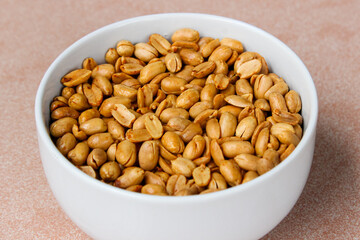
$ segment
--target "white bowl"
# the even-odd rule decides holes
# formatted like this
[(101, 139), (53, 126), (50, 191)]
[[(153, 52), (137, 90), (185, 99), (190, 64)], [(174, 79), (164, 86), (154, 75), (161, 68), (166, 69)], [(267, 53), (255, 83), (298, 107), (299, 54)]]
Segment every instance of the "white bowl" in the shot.
[[(251, 25), (235, 20), (211, 15), (179, 13), (143, 16), (122, 21), (106, 26), (80, 39), (59, 55), (46, 72), (41, 82), (36, 96), (35, 113), (39, 147), (44, 170), (53, 193), (66, 214), (87, 234), (96, 239), (208, 239), (254, 239), (262, 237), (277, 225), (290, 211), (299, 197), (307, 180), (313, 156), (318, 109), (316, 90), (309, 72), (298, 56), (283, 43), (271, 35)], [(84, 58), (92, 57), (98, 62), (104, 62), (104, 54), (108, 48), (114, 46), (121, 38), (136, 42), (147, 41), (148, 36), (155, 32), (169, 38), (176, 29), (188, 27), (198, 30), (201, 36), (207, 36), (219, 38), (228, 37), (240, 40), (247, 51), (255, 51), (264, 56), (271, 70), (285, 79), (289, 86), (300, 94), (302, 101), (302, 112), (304, 123), (304, 134), (300, 143), (291, 155), (282, 163), (267, 173), (245, 184), (215, 193), (194, 196), (178, 197), (153, 196), (127, 191), (107, 185), (86, 175), (69, 162), (56, 148), (49, 135), (49, 108), (52, 98), (60, 93), (61, 85), (59, 79), (72, 69), (80, 67)]]

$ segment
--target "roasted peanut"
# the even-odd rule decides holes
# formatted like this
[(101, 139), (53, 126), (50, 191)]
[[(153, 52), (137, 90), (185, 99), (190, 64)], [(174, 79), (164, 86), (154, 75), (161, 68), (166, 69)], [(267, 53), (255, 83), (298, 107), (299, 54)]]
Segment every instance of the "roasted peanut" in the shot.
[(142, 169), (138, 167), (129, 167), (124, 169), (122, 175), (117, 178), (114, 183), (114, 186), (121, 188), (128, 188), (128, 187), (140, 184), (143, 180), (145, 173), (146, 172)]
[(154, 169), (158, 162), (159, 158), (159, 150), (158, 143), (155, 141), (146, 141), (144, 142), (143, 142), (139, 150), (138, 156), (139, 160), (139, 165), (142, 169), (146, 170), (150, 170)]
[(87, 165), (91, 166), (93, 169), (97, 169), (106, 162), (107, 158), (107, 156), (106, 152), (102, 149), (98, 148), (94, 148), (90, 153), (87, 158)]
[(110, 133), (106, 132), (108, 133), (97, 133), (92, 135), (88, 138), (87, 142), (90, 148), (100, 148), (104, 150), (107, 150), (110, 145), (114, 142), (112, 138)]
[(241, 184), (242, 178), (242, 177), (239, 166), (232, 160), (226, 160), (221, 162), (219, 167), (220, 171), (220, 172), (224, 177), (227, 183), (231, 186), (235, 186)]
[(102, 179), (107, 182), (115, 181), (119, 176), (121, 172), (121, 170), (117, 162), (105, 162), (100, 168), (99, 172)]

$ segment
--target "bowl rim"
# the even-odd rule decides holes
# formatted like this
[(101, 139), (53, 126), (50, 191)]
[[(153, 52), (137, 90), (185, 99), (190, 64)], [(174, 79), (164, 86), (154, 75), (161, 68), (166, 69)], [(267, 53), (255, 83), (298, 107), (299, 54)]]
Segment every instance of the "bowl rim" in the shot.
[[(46, 147), (54, 154), (54, 158), (68, 171), (73, 175), (78, 175), (78, 177), (98, 191), (105, 191), (111, 194), (129, 198), (151, 202), (173, 204), (181, 204), (214, 200), (243, 192), (270, 178), (275, 175), (293, 161), (301, 152), (316, 130), (316, 126), (318, 117), (318, 100), (315, 85), (311, 76), (307, 68), (298, 55), (283, 42), (271, 34), (255, 26), (242, 21), (221, 16), (198, 13), (162, 13), (160, 14), (153, 14), (135, 17), (115, 22), (100, 28), (84, 36), (69, 46), (57, 56), (46, 71), (40, 83), (36, 94), (35, 103), (35, 118), (38, 138), (42, 140)], [(104, 183), (85, 174), (76, 167), (58, 151), (49, 134), (42, 111), (42, 102), (45, 92), (45, 85), (50, 80), (49, 75), (63, 58), (75, 48), (80, 45), (88, 39), (93, 37), (115, 27), (119, 27), (126, 24), (149, 20), (156, 18), (166, 18), (168, 17), (193, 17), (207, 19), (205, 18), (236, 24), (258, 33), (266, 37), (280, 45), (284, 48), (304, 71), (307, 76), (306, 82), (309, 86), (311, 107), (309, 115), (310, 117), (307, 128), (299, 144), (291, 154), (286, 161), (281, 163), (270, 171), (249, 182), (223, 190), (207, 194), (177, 197), (141, 194), (114, 187)]]

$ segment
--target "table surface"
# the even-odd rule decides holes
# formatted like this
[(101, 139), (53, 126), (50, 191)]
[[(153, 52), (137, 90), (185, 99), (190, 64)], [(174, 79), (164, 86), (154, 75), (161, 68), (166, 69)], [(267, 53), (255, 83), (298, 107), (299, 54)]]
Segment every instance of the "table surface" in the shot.
[(0, 239), (90, 239), (64, 213), (54, 198), (48, 185), (42, 167), (37, 142), (34, 114), (34, 101), (37, 88), (44, 73), (54, 59), (66, 48), (78, 39), (98, 28), (116, 21), (132, 17), (156, 13), (175, 12), (197, 12), (219, 15), (241, 20), (259, 27), (273, 34), (295, 51), (308, 67), (317, 88), (319, 100), (319, 117), (315, 151), (313, 163), (308, 181), (300, 198), (291, 212), (280, 224), (267, 235), (263, 239), (359, 239), (360, 235), (360, 123), (360, 83), (359, 79), (360, 59), (360, 1), (356, 0), (333, 1), (329, 0), (309, 1), (282, 0), (272, 1), (249, 0), (245, 1), (196, 1), (192, 0), (172, 1), (121, 0), (103, 1), (88, 0), (84, 1), (54, 1), (38, 0), (32, 1), (10, 0), (2, 0), (0, 11), (0, 102), (0, 174), (1, 178), (0, 197)]

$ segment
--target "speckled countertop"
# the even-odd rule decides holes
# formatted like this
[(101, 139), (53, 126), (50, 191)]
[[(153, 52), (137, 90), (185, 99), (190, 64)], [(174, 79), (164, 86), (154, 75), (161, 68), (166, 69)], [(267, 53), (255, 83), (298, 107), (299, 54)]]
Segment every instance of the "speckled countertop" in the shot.
[(43, 0), (28, 1), (14, 0), (2, 0), (0, 6), (0, 152), (0, 239), (89, 239), (65, 214), (55, 200), (46, 181), (38, 150), (34, 117), (34, 101), (37, 88), (44, 73), (56, 56), (76, 40), (98, 28), (116, 21), (142, 15), (167, 12), (199, 12), (224, 16), (244, 21), (259, 27), (273, 34), (295, 51), (309, 68), (318, 91), (319, 101), (319, 118), (314, 159), (309, 179), (299, 200), (288, 216), (263, 239), (360, 239), (360, 97), (359, 93), (360, 47), (360, 0), (347, 0), (291, 1), (285, 0), (267, 1), (253, 0), (241, 1), (200, 1), (188, 0), (176, 1), (114, 0), (110, 1), (80, 0), (49, 1)]

